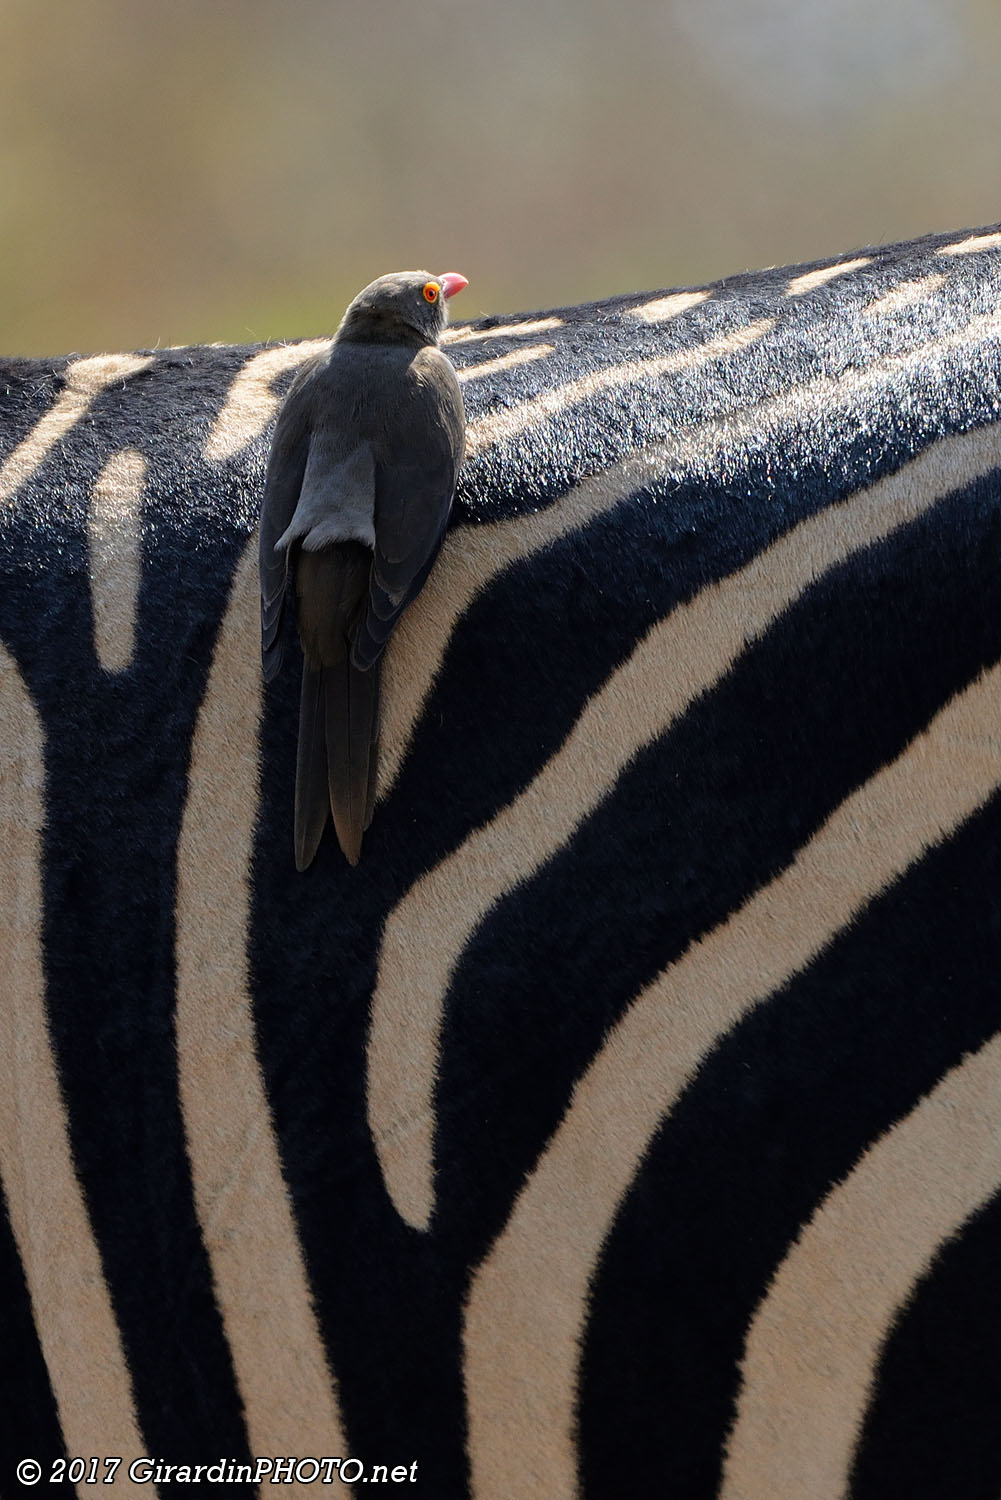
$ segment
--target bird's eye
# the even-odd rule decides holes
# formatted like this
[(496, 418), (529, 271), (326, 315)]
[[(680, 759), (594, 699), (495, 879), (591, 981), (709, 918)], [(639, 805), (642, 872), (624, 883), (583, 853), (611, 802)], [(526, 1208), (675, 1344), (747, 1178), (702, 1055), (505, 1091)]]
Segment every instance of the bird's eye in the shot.
[(438, 298), (440, 289), (437, 283), (433, 282), (427, 282), (423, 288), (423, 297), (430, 303), (434, 303)]

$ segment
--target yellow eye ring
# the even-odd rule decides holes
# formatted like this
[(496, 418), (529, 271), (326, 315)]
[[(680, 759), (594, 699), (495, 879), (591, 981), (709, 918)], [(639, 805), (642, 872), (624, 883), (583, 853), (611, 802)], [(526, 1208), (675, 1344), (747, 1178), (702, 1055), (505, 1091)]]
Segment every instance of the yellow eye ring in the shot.
[(440, 289), (437, 283), (433, 282), (427, 282), (423, 288), (423, 297), (430, 303), (434, 303), (438, 298)]

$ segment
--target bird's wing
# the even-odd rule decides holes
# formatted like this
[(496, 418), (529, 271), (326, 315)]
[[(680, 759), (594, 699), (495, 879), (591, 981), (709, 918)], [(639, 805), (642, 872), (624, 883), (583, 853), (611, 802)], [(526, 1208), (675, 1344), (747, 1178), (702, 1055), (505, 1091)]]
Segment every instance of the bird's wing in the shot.
[(281, 627), (285, 601), (288, 565), (287, 555), (275, 553), (275, 544), (289, 526), (297, 505), (309, 453), (312, 382), (319, 360), (314, 359), (299, 373), (279, 413), (269, 458), (261, 510), (259, 534), (259, 570), (261, 597), (262, 661), (265, 680), (272, 680), (281, 665), (284, 643)]
[(393, 424), (391, 439), (375, 448), (375, 544), (367, 607), (359, 623), (352, 654), (353, 665), (365, 671), (377, 661), (400, 615), (422, 587), (444, 538), (463, 453), (465, 428), (461, 394), (452, 366), (436, 349), (426, 363), (420, 398), (404, 421)]
[(345, 458), (343, 436), (335, 430), (333, 443), (329, 432), (313, 432), (297, 505), (287, 528), (275, 543), (275, 552), (285, 552), (296, 541), (307, 551), (316, 551), (340, 542), (357, 541), (370, 548), (375, 546), (374, 520), (375, 478), (372, 451), (367, 442), (359, 443)]

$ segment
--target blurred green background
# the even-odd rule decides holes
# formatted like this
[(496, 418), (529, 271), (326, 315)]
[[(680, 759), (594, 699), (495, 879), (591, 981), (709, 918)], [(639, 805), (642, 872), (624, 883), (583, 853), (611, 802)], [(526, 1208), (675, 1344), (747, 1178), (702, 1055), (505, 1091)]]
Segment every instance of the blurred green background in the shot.
[(0, 0), (0, 77), (4, 125), (0, 147), (0, 351), (41, 354), (220, 340), (246, 341), (328, 333), (360, 286), (390, 268), (461, 269), (471, 280), (455, 314), (526, 310), (634, 290), (704, 281), (734, 271), (836, 253), (856, 246), (1001, 219), (1001, 5), (991, 0), (418, 0)]

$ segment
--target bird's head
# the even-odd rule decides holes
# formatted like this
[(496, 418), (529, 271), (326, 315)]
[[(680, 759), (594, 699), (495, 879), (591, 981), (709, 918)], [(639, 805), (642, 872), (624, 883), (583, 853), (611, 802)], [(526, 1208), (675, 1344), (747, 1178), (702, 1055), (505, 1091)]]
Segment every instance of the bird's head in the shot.
[(447, 301), (468, 284), (465, 277), (455, 272), (433, 275), (425, 271), (390, 273), (370, 283), (349, 305), (335, 337), (341, 341), (437, 344), (447, 321)]

